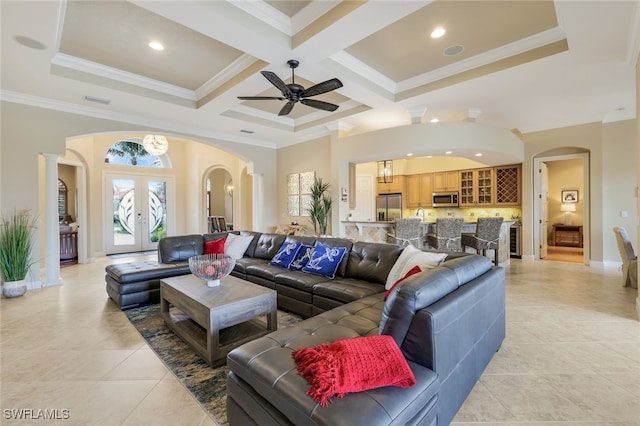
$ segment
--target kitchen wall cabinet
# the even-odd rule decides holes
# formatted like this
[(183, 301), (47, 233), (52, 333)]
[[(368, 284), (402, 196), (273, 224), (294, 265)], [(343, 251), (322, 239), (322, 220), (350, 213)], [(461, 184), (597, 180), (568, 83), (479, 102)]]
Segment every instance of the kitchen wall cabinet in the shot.
[(476, 169), (460, 171), (460, 190), (459, 199), (460, 207), (468, 207), (489, 206), (494, 204), (495, 181), (493, 168), (486, 168), (484, 169)]
[(515, 165), (494, 167), (495, 173), (496, 187), (495, 194), (495, 204), (498, 206), (521, 206), (521, 167), (520, 163)]
[(433, 181), (433, 173), (422, 173), (424, 174), (407, 175), (405, 179), (406, 192), (406, 206), (409, 208), (428, 207), (432, 207)]
[(439, 172), (433, 173), (433, 192), (440, 192), (459, 191), (458, 175), (459, 177), (458, 171), (449, 171), (445, 172)]
[(395, 175), (397, 176), (393, 176), (393, 181), (390, 183), (383, 183), (377, 182), (377, 194), (399, 193), (403, 193), (405, 189), (405, 176), (399, 175)]

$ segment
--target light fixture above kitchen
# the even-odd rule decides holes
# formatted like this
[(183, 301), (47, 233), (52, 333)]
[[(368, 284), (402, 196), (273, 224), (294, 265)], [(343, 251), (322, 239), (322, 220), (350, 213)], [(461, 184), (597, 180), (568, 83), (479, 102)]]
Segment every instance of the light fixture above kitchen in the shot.
[(157, 51), (161, 51), (164, 50), (164, 47), (162, 43), (155, 41), (153, 41), (148, 44), (148, 46), (152, 49)]
[(393, 183), (393, 160), (385, 160), (377, 162), (378, 176), (378, 183)]

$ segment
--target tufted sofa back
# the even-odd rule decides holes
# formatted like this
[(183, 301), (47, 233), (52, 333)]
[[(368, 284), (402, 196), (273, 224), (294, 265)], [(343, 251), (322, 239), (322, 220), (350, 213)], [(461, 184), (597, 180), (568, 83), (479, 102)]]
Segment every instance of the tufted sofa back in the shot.
[(158, 243), (158, 261), (161, 263), (185, 262), (190, 257), (203, 254), (204, 246), (204, 239), (202, 235), (194, 234), (191, 235), (177, 236), (162, 238)]
[(362, 242), (355, 242), (349, 254), (348, 262), (346, 270), (346, 277), (382, 284), (385, 284), (390, 271), (396, 261), (403, 250), (403, 246), (389, 244)]
[(255, 245), (253, 248), (253, 252), (248, 255), (254, 258), (265, 259), (272, 259), (284, 242), (286, 237), (284, 234), (263, 233), (255, 240)]

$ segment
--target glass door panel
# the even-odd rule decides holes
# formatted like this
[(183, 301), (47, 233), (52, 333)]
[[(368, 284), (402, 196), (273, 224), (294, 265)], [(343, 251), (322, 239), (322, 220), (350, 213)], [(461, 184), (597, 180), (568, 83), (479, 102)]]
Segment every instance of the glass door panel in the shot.
[(107, 176), (104, 183), (107, 190), (105, 205), (110, 206), (104, 214), (108, 225), (105, 229), (106, 254), (122, 253), (153, 250), (157, 248), (157, 242), (167, 235), (167, 218), (168, 180), (156, 177), (136, 176), (123, 176)]

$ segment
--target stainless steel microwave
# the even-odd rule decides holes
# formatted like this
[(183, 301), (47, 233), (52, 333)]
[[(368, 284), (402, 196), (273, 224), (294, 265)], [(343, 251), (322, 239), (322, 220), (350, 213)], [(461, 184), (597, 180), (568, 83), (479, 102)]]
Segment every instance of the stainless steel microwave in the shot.
[(432, 205), (434, 207), (459, 207), (458, 198), (458, 192), (433, 192)]

